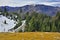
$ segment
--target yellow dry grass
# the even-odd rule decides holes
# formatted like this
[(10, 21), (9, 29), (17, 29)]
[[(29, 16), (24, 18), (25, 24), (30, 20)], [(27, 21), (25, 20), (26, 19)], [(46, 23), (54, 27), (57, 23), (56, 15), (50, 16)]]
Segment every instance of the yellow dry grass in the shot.
[(54, 32), (25, 32), (21, 33), (0, 33), (0, 40), (60, 40), (60, 33)]

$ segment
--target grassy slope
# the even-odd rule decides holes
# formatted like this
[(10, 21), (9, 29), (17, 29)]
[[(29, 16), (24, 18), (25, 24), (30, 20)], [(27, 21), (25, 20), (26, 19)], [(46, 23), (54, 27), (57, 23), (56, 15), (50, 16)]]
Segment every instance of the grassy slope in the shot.
[(22, 33), (0, 33), (0, 40), (60, 40), (60, 33), (51, 32), (47, 33), (49, 32), (26, 32)]

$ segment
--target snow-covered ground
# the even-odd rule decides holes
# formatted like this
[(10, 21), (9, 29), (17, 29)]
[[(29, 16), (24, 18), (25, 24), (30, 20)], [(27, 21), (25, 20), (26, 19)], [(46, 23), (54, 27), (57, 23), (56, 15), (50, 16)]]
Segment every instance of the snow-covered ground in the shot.
[(22, 23), (23, 24), (16, 29), (15, 28), (15, 32), (19, 32), (20, 28), (21, 29), (23, 33), (25, 28), (26, 22), (26, 20), (23, 20)]
[(26, 22), (26, 20), (20, 21), (22, 22), (22, 26), (21, 24), (18, 28), (14, 29), (10, 29), (9, 32), (14, 32), (12, 33), (16, 32), (19, 32), (19, 30), (22, 30), (23, 33), (25, 28)]
[[(0, 15), (0, 32), (8, 32), (8, 30), (12, 28), (17, 24), (15, 23), (16, 21), (8, 19), (8, 18), (2, 15)], [(3, 23), (5, 22), (5, 19), (7, 24)]]

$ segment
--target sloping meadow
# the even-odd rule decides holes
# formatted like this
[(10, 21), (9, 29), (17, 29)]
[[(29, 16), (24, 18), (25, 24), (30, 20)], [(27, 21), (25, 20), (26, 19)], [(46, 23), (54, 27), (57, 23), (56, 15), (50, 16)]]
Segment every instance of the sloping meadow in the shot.
[(22, 33), (0, 33), (0, 40), (60, 40), (60, 33), (56, 32), (26, 32)]

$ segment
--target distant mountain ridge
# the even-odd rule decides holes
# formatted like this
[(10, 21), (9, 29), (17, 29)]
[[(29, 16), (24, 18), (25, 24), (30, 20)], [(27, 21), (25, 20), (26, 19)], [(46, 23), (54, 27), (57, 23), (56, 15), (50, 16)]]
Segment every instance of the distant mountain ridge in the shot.
[(60, 8), (58, 7), (50, 6), (37, 4), (35, 5), (27, 5), (20, 7), (15, 7), (5, 6), (1, 6), (0, 9), (2, 9), (3, 12), (5, 7), (7, 10), (7, 12), (18, 12), (21, 8), (23, 13), (35, 11), (39, 13), (42, 13), (47, 14), (52, 16), (55, 15), (59, 10), (60, 12)]

